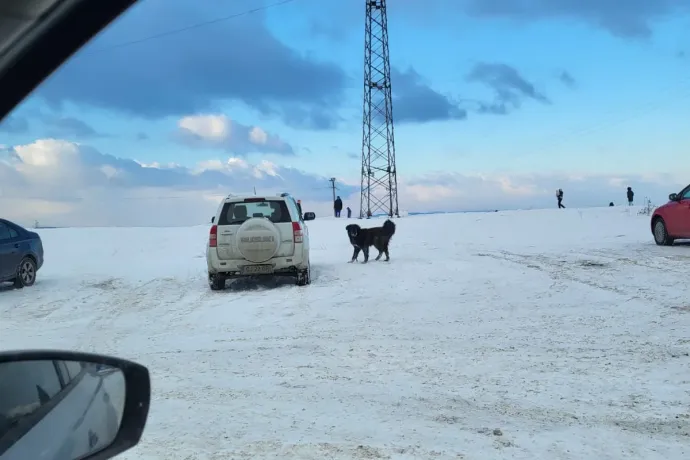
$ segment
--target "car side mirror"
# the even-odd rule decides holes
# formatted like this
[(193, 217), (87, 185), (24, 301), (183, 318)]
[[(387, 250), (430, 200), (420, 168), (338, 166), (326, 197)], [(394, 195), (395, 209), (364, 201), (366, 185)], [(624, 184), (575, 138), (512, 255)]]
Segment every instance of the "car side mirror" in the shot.
[(672, 201), (676, 201), (678, 198), (678, 194), (674, 193), (671, 193), (669, 196), (669, 200)]
[(314, 212), (305, 212), (304, 215), (303, 220), (306, 221), (310, 221), (315, 219), (316, 217)]
[(137, 363), (101, 355), (64, 351), (0, 351), (0, 460), (20, 460), (46, 458), (104, 460), (109, 459), (137, 445), (142, 435), (148, 415), (150, 400), (150, 378), (147, 368)]
[(215, 216), (213, 216), (211, 220), (211, 223), (214, 223), (215, 221)]

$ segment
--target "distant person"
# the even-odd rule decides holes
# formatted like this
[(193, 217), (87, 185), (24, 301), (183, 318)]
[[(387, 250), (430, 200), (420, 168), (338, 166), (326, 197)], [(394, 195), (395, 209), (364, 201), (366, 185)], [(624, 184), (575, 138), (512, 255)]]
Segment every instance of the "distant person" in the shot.
[(633, 205), (634, 197), (634, 193), (631, 187), (627, 187), (627, 197), (629, 206), (631, 206)]
[(337, 218), (339, 218), (343, 207), (342, 199), (338, 196), (334, 202), (334, 206), (335, 216)]
[(301, 200), (297, 200), (297, 204), (299, 215), (300, 220), (303, 220), (303, 213), (301, 204)]
[(558, 189), (556, 195), (558, 203), (558, 209), (564, 208), (566, 207), (562, 204), (563, 196), (564, 194), (562, 189)]
[(346, 208), (347, 212), (347, 217), (348, 219), (352, 217), (351, 216), (352, 212), (350, 207), (349, 206)]

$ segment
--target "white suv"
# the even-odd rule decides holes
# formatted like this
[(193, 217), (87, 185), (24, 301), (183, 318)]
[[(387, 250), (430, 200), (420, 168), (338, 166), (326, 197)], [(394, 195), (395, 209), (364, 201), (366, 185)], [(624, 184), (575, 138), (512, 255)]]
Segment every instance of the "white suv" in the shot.
[(224, 199), (212, 221), (206, 253), (209, 284), (212, 290), (223, 290), (227, 279), (249, 276), (295, 276), (297, 285), (303, 286), (310, 284), (309, 233), (305, 222), (315, 218), (314, 213), (306, 212), (302, 218), (301, 206), (287, 192), (273, 197), (241, 196), (231, 195)]

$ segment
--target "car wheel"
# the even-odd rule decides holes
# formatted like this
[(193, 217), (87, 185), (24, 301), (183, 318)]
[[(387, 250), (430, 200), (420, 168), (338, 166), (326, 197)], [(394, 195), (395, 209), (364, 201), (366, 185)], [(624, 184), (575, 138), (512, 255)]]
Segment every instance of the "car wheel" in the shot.
[(209, 274), (209, 283), (211, 290), (216, 291), (224, 290), (225, 288), (225, 284), (226, 280), (223, 276), (215, 274)]
[(36, 264), (32, 258), (28, 257), (24, 257), (21, 261), (18, 268), (16, 277), (14, 280), (14, 287), (19, 288), (30, 287), (35, 283), (36, 279), (36, 275), (37, 269)]
[(299, 273), (298, 272), (297, 281), (297, 285), (300, 286), (305, 286), (311, 284), (311, 275), (310, 262), (308, 262), (307, 267), (306, 269)]
[(657, 245), (663, 245), (668, 246), (672, 245), (674, 240), (668, 235), (667, 229), (664, 222), (662, 218), (658, 218), (654, 223), (653, 232), (655, 241)]

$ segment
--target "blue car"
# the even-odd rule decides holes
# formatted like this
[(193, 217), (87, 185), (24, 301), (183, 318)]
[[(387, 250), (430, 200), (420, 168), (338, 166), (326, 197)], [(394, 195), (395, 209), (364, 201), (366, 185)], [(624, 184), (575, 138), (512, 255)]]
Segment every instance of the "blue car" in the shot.
[(37, 271), (42, 267), (44, 259), (44, 252), (42, 242), (39, 235), (5, 219), (0, 219), (0, 282), (12, 282), (16, 288), (32, 286), (36, 280)]

